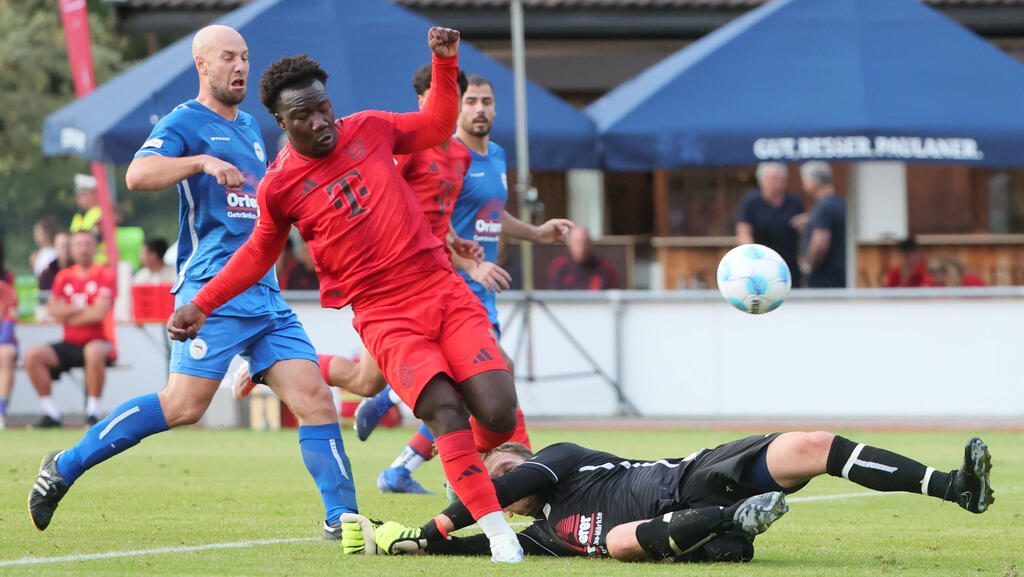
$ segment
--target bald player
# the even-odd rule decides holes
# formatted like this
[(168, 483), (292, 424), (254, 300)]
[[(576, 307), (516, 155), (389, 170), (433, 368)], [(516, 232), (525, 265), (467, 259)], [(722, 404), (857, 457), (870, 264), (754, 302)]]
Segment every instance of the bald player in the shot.
[[(86, 470), (139, 443), (144, 438), (178, 426), (195, 424), (206, 411), (233, 357), (238, 353), (249, 361), (254, 377), (270, 386), (299, 419), (299, 445), (306, 466), (321, 494), (325, 509), (324, 539), (340, 539), (340, 518), (357, 513), (355, 490), (331, 395), (320, 374), (315, 352), (300, 322), (282, 298), (272, 270), (254, 285), (215, 312), (193, 340), (173, 343), (168, 383), (160, 393), (139, 396), (124, 403), (92, 427), (73, 448), (46, 454), (29, 496), (30, 516), (39, 531), (47, 528), (61, 498)], [(189, 302), (251, 234), (257, 215), (256, 187), (266, 172), (267, 153), (255, 118), (237, 108), (248, 92), (249, 54), (245, 39), (233, 28), (216, 25), (197, 31), (193, 41), (193, 56), (199, 79), (199, 95), (177, 107), (157, 123), (128, 168), (125, 182), (131, 190), (159, 191), (176, 184), (180, 198), (180, 232), (177, 258), (176, 307)]]

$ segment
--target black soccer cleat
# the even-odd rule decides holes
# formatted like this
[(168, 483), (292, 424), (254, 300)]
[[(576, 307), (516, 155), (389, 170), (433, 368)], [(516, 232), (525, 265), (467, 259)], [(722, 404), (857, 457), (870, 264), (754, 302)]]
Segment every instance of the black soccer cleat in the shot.
[(990, 483), (991, 457), (986, 444), (979, 437), (972, 437), (965, 446), (963, 463), (959, 469), (951, 473), (951, 480), (945, 499), (953, 501), (966, 510), (978, 514), (985, 512), (994, 501), (993, 490)]
[(32, 428), (39, 429), (62, 428), (63, 424), (61, 420), (55, 419), (48, 415), (44, 415), (42, 418), (32, 425)]
[(68, 491), (70, 486), (66, 483), (57, 468), (57, 459), (64, 451), (54, 451), (45, 455), (42, 460), (37, 478), (30, 491), (28, 499), (28, 506), (31, 519), (37, 529), (41, 532), (47, 528), (60, 501)]
[(751, 497), (740, 503), (733, 516), (735, 526), (751, 536), (765, 532), (771, 525), (789, 510), (784, 493), (777, 491)]

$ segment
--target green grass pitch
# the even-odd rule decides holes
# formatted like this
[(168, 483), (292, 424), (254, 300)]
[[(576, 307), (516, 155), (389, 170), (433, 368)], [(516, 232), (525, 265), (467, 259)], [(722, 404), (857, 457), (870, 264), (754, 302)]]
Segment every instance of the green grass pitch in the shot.
[[(0, 576), (291, 576), (578, 575), (845, 576), (856, 575), (1017, 577), (1024, 569), (1024, 432), (979, 432), (993, 453), (995, 505), (984, 515), (971, 515), (954, 505), (918, 495), (898, 494), (791, 503), (791, 511), (756, 541), (755, 561), (741, 565), (624, 564), (611, 560), (530, 558), (520, 566), (494, 566), (485, 558), (418, 557), (342, 557), (338, 543), (320, 541), (322, 510), (315, 488), (302, 464), (295, 431), (272, 432), (184, 430), (159, 435), (85, 474), (63, 500), (48, 531), (36, 532), (26, 514), (26, 498), (43, 452), (75, 443), (84, 430), (56, 431), (7, 430), (0, 433)], [(380, 430), (365, 444), (346, 432), (347, 448), (353, 464), (362, 513), (419, 526), (443, 508), (444, 496), (382, 495), (375, 490), (375, 477), (393, 458), (411, 434), (411, 429)], [(695, 430), (624, 431), (537, 429), (530, 432), (537, 448), (562, 439), (636, 458), (679, 456), (751, 433)], [(944, 471), (958, 467), (968, 432), (841, 432), (849, 438), (903, 453)], [(823, 476), (793, 497), (867, 492), (861, 486)], [(427, 463), (415, 476), (428, 487), (438, 489), (443, 476), (438, 463)], [(50, 559), (41, 564), (11, 564), (29, 557)], [(92, 559), (57, 561), (51, 558), (91, 555)], [(246, 542), (275, 539), (291, 541), (237, 546)], [(236, 544), (229, 548), (194, 549), (208, 544)], [(106, 554), (131, 551), (146, 553), (123, 557)]]

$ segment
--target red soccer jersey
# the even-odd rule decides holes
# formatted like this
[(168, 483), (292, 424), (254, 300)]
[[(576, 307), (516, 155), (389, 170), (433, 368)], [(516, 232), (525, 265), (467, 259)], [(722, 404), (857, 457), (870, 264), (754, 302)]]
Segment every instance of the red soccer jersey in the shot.
[[(94, 263), (83, 276), (80, 265), (75, 265), (57, 272), (51, 294), (72, 304), (75, 308), (82, 309), (93, 304), (100, 298), (114, 299), (116, 295), (116, 285), (113, 273), (107, 267)], [(100, 339), (111, 341), (103, 321), (94, 324), (77, 326), (64, 325), (64, 341), (78, 345), (84, 345), (93, 340)]]
[(396, 157), (398, 169), (415, 194), (434, 234), (447, 246), (446, 240), (449, 230), (452, 208), (456, 201), (461, 190), (464, 177), (472, 160), (469, 151), (461, 142), (453, 138), (442, 144), (414, 154)]
[(432, 233), (412, 190), (399, 173), (394, 160), (395, 154), (411, 154), (437, 145), (450, 137), (459, 111), (456, 83), (457, 57), (443, 59), (433, 58), (432, 95), (423, 111), (402, 114), (374, 111), (360, 112), (335, 122), (339, 140), (334, 150), (322, 158), (307, 158), (286, 145), (268, 170), (257, 191), (259, 218), (250, 239), (192, 301), (208, 313), (258, 280), (250, 277), (269, 269), (280, 252), (293, 222), (308, 244), (320, 280), (321, 306), (338, 309), (361, 297), (393, 292), (409, 280), (451, 265), (440, 241)]

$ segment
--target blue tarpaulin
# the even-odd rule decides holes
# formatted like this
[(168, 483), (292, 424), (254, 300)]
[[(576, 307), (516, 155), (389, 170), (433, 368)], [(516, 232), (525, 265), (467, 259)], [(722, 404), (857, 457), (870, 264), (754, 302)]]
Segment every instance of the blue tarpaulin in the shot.
[(746, 165), (768, 160), (795, 162), (812, 159), (835, 161), (886, 160), (995, 166), (1024, 166), (1024, 65), (920, 1), (912, 0), (776, 0), (748, 13), (662, 61), (603, 97), (585, 110), (597, 123), (606, 166), (614, 171), (709, 165)]
[[(268, 146), (275, 153), (280, 130), (258, 100), (258, 81), (263, 70), (275, 59), (305, 53), (319, 61), (330, 76), (327, 86), (337, 115), (342, 116), (365, 109), (408, 111), (417, 109), (411, 81), (415, 69), (431, 61), (426, 35), (431, 22), (385, 0), (257, 0), (217, 21), (238, 29), (246, 39), (250, 52), (249, 94), (240, 107), (257, 118)], [(184, 38), (109, 81), (84, 98), (75, 101), (49, 116), (44, 123), (43, 150), (48, 155), (70, 154), (104, 162), (128, 163), (155, 123), (173, 107), (197, 95), (198, 81), (191, 54), (191, 37)], [(597, 166), (596, 136), (590, 119), (539, 86), (529, 82), (527, 90), (531, 168), (545, 171)], [(466, 39), (460, 44), (460, 65), (464, 71), (485, 76), (495, 87), (498, 109), (492, 139), (505, 147), (510, 164), (515, 164), (513, 72), (467, 44)]]

